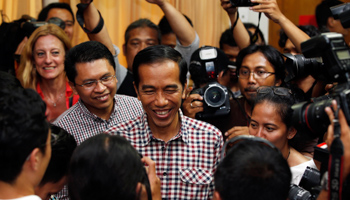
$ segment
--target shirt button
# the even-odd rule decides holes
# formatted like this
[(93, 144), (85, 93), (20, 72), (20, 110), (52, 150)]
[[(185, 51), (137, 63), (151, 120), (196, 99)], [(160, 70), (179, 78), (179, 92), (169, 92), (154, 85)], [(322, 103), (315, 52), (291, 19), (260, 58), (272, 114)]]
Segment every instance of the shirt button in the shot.
[(165, 149), (164, 145), (161, 149), (164, 151)]
[(167, 176), (167, 172), (163, 172), (163, 176)]

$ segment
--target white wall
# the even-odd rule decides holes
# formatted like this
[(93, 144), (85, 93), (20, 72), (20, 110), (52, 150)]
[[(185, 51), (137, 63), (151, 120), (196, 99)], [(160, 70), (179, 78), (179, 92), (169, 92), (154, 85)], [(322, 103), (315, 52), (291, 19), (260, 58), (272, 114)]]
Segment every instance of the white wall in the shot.
[(51, 3), (59, 2), (59, 0), (42, 0), (43, 2), (43, 7), (44, 7)]

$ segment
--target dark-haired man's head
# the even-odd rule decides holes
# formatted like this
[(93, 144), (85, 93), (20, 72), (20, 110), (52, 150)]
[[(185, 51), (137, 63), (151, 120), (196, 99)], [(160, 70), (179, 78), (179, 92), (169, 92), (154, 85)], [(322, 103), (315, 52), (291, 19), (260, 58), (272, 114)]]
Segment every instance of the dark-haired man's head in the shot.
[[(173, 48), (175, 48), (176, 44), (176, 36), (171, 27), (166, 17), (164, 15), (159, 22), (158, 25), (159, 28), (161, 33), (161, 44), (163, 45), (167, 45)], [(184, 16), (193, 28), (193, 26), (192, 21), (185, 15)]]
[(140, 183), (146, 186), (146, 189), (149, 185), (148, 178), (144, 169), (144, 166), (138, 153), (125, 138), (118, 136), (113, 136), (106, 134), (99, 134), (86, 140), (79, 146), (78, 146), (73, 154), (70, 165), (68, 183), (69, 194), (73, 200), (91, 200), (102, 199), (106, 200), (119, 199), (140, 199), (140, 196), (143, 195), (138, 187)]
[(59, 18), (65, 22), (65, 28), (64, 30), (71, 41), (73, 37), (74, 28), (73, 30), (74, 23), (75, 21), (73, 12), (69, 4), (65, 3), (51, 3), (42, 9), (38, 16), (38, 21), (46, 21), (51, 18), (55, 17)]
[(228, 68), (229, 60), (226, 56), (224, 52), (218, 48), (210, 46), (203, 46), (195, 51), (192, 55), (189, 70), (191, 75), (191, 79), (192, 79), (196, 87), (199, 88), (204, 86), (210, 82), (216, 81), (222, 85), (228, 86), (230, 79)]
[(233, 37), (232, 29), (230, 28), (228, 28), (221, 34), (220, 41), (219, 40), (220, 49), (226, 54), (230, 61), (231, 61), (235, 62), (239, 52), (239, 48)]
[(230, 148), (224, 158), (219, 165), (214, 176), (215, 181), (215, 196), (217, 200), (229, 200), (233, 199), (238, 200), (264, 200), (268, 199), (283, 200), (287, 199), (291, 180), (291, 173), (288, 164), (279, 151), (269, 146), (255, 141), (245, 140), (237, 143)]
[(90, 112), (91, 112), (102, 118), (107, 118), (107, 120), (112, 112), (114, 104), (114, 96), (116, 92), (116, 85), (117, 81), (115, 75), (115, 70), (114, 68), (115, 64), (113, 56), (106, 46), (96, 41), (88, 41), (75, 46), (67, 52), (65, 59), (65, 68), (66, 74), (69, 80), (69, 83), (75, 93), (79, 94), (81, 100)]
[[(4, 162), (0, 162), (0, 182), (11, 187), (23, 187), (30, 190), (24, 191), (19, 195), (23, 194), (28, 195), (41, 180), (51, 157), (51, 151), (49, 127), (45, 114), (46, 107), (40, 96), (33, 89), (23, 89), (19, 88), (10, 90), (2, 88), (0, 92), (0, 159)], [(4, 195), (3, 191), (0, 192), (0, 199), (8, 199)]]
[(330, 9), (330, 7), (336, 6), (344, 3), (344, 2), (337, 0), (324, 0), (319, 4), (318, 4), (316, 8), (315, 13), (317, 24), (321, 32), (334, 32), (341, 33), (344, 37), (348, 35), (349, 34), (349, 30), (344, 28), (341, 23), (339, 19), (334, 19), (334, 18)]
[(140, 51), (145, 48), (149, 46), (159, 45), (161, 42), (161, 34), (159, 29), (158, 26), (148, 19), (143, 18), (135, 21), (128, 26), (125, 32), (124, 38), (125, 42), (123, 46), (124, 55), (125, 55), (128, 67), (128, 68), (131, 72), (135, 55)]
[(35, 189), (35, 193), (40, 196), (42, 200), (48, 200), (52, 194), (59, 192), (67, 182), (67, 178), (70, 159), (77, 145), (77, 144), (73, 136), (71, 135), (63, 129), (59, 127), (54, 125), (50, 125), (51, 133), (51, 144), (52, 152), (50, 161), (45, 173), (39, 185)]
[(187, 67), (186, 62), (178, 51), (168, 46), (162, 45), (152, 46), (140, 51), (135, 57), (133, 68), (134, 80), (134, 86), (139, 100), (140, 100), (147, 115), (148, 124), (153, 131), (160, 129), (175, 127), (179, 124), (179, 109), (182, 102), (182, 98), (185, 98), (185, 89), (187, 85), (186, 81)]
[(238, 79), (240, 90), (242, 94), (248, 101), (248, 102), (252, 102), (256, 96), (256, 91), (258, 87), (263, 86), (279, 86), (282, 84), (285, 77), (284, 61), (282, 55), (276, 49), (271, 46), (265, 45), (261, 46), (257, 45), (251, 45), (241, 50), (237, 58), (237, 69), (239, 78)]

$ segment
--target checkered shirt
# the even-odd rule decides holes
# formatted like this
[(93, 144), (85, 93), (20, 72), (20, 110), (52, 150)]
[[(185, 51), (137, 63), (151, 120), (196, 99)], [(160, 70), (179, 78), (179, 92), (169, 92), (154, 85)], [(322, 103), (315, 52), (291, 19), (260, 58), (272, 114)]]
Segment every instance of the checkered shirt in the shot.
[(107, 130), (106, 133), (114, 135), (120, 135), (124, 137), (144, 156), (150, 157), (156, 164), (156, 172), (161, 181), (161, 187), (162, 199), (187, 199), (191, 200), (198, 199), (202, 200), (207, 199), (212, 199), (214, 188), (213, 176), (220, 159), (220, 153), (223, 143), (222, 133), (216, 128), (208, 123), (204, 122), (184, 116), (180, 110), (181, 125), (179, 133), (167, 142), (158, 139), (153, 136), (147, 121), (147, 113), (133, 120), (129, 120), (118, 124)]
[[(142, 115), (143, 111), (142, 105), (140, 101), (136, 98), (123, 95), (115, 95), (114, 98), (115, 103), (113, 112), (108, 120), (102, 119), (89, 111), (80, 99), (76, 104), (66, 111), (55, 120), (54, 124), (62, 128), (72, 135), (75, 139), (78, 145), (87, 139), (98, 134), (102, 133), (110, 127), (114, 125), (123, 121), (132, 119)], [(57, 194), (57, 197), (62, 200), (64, 199), (68, 199), (68, 191), (66, 185), (63, 190)]]

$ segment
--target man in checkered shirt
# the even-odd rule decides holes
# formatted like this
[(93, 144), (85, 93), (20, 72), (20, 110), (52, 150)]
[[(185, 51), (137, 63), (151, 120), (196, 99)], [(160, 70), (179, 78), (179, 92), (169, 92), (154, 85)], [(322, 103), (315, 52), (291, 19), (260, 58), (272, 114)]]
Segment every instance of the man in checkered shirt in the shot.
[(135, 80), (134, 85), (138, 98), (141, 102), (145, 111), (143, 115), (138, 118), (119, 123), (106, 131), (107, 133), (112, 134), (121, 135), (129, 140), (134, 147), (144, 156), (149, 157), (156, 162), (156, 167), (157, 175), (161, 181), (162, 199), (212, 199), (214, 189), (213, 176), (220, 159), (220, 152), (223, 143), (223, 139), (220, 131), (216, 128), (208, 123), (189, 118), (183, 115), (180, 109), (181, 102), (185, 95), (187, 66), (186, 63), (178, 52), (170, 47), (166, 46), (152, 46), (141, 51), (135, 56), (133, 67), (133, 72)]
[[(65, 58), (65, 70), (71, 87), (75, 93), (79, 94), (80, 98), (79, 102), (62, 114), (54, 123), (56, 125), (62, 128), (72, 135), (73, 135), (78, 145), (88, 138), (101, 133), (113, 125), (123, 121), (135, 118), (143, 113), (142, 105), (137, 98), (121, 95), (116, 95), (117, 81), (114, 68), (115, 64), (113, 56), (106, 46), (96, 41), (88, 41), (80, 44), (70, 49)], [(67, 193), (65, 189), (64, 194), (59, 194), (60, 199), (66, 199)]]

